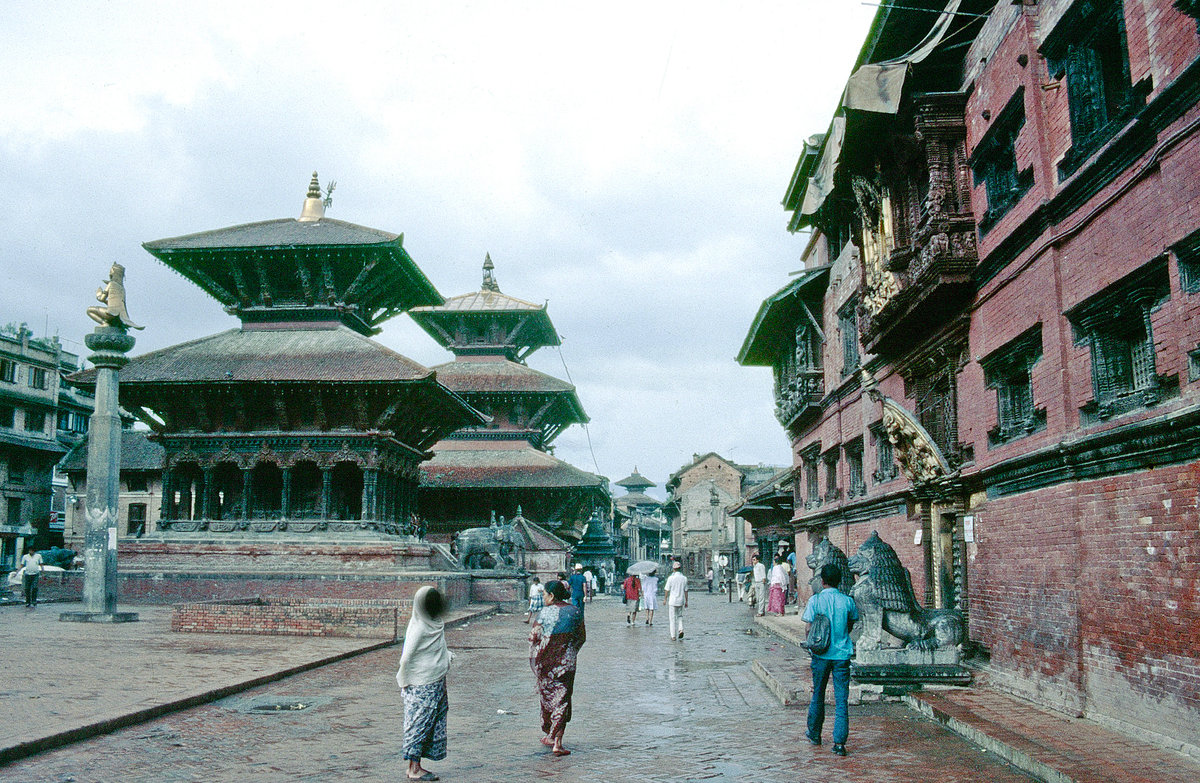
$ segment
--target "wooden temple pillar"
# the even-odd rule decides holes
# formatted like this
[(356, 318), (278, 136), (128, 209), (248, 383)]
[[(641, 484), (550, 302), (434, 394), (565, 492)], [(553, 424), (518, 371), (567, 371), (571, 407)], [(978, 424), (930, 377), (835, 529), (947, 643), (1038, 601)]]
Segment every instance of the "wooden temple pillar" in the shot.
[(373, 521), (378, 520), (377, 499), (377, 488), (379, 472), (377, 468), (363, 468), (362, 515), (362, 520)]
[(321, 467), (322, 483), (320, 506), (320, 515), (321, 519), (328, 519), (330, 515), (330, 511), (332, 494), (332, 467)]
[(282, 477), (281, 496), (281, 518), (290, 518), (291, 502), (291, 467), (283, 467), (281, 470)]
[(200, 515), (202, 519), (210, 519), (213, 517), (212, 510), (212, 498), (214, 494), (214, 482), (213, 484), (214, 466), (205, 466), (202, 470), (202, 478), (203, 486), (201, 492), (201, 502)]
[(162, 477), (162, 501), (160, 515), (165, 520), (170, 520), (174, 519), (174, 473), (169, 465), (163, 468)]
[(248, 468), (243, 468), (243, 490), (241, 500), (240, 518), (247, 521), (250, 517), (250, 498), (253, 485), (252, 476), (252, 469)]

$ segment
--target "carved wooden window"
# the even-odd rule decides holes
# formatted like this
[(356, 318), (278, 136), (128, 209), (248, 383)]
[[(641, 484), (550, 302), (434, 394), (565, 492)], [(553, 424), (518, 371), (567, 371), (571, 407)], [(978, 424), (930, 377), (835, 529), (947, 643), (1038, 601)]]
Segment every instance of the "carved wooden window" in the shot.
[(836, 447), (825, 454), (822, 459), (824, 463), (825, 473), (826, 478), (824, 502), (832, 502), (836, 500), (840, 497), (838, 485), (838, 469), (839, 455)]
[(857, 438), (845, 444), (844, 449), (848, 471), (848, 478), (847, 497), (852, 498), (861, 496), (866, 494), (866, 485), (864, 480), (863, 461), (863, 443), (861, 438)]
[(1200, 293), (1200, 231), (1196, 231), (1173, 248), (1178, 264), (1183, 291), (1187, 293)]
[(1170, 295), (1165, 258), (1159, 258), (1068, 312), (1067, 316), (1075, 326), (1077, 340), (1088, 344), (1090, 351), (1094, 399), (1081, 408), (1086, 420), (1102, 419), (1157, 402), (1167, 393), (1177, 389), (1178, 379), (1161, 378), (1157, 373), (1151, 314)]
[(843, 364), (841, 372), (842, 376), (846, 377), (858, 369), (860, 365), (858, 320), (856, 311), (857, 301), (852, 300), (844, 305), (838, 312), (839, 320), (839, 329), (842, 341)]
[(960, 452), (957, 421), (957, 374), (959, 369), (961, 348), (941, 352), (937, 359), (927, 360), (925, 373), (911, 377), (906, 385), (907, 394), (915, 400), (915, 412), (919, 421), (947, 460), (954, 466), (961, 464), (964, 458)]
[(1052, 77), (1065, 78), (1073, 145), (1059, 165), (1060, 180), (1068, 177), (1128, 120), (1145, 99), (1131, 85), (1122, 0), (1080, 0), (1060, 21), (1041, 49), (1048, 59)]
[(16, 383), (17, 377), (17, 362), (7, 359), (0, 359), (0, 380), (9, 383)]
[(804, 476), (806, 508), (813, 508), (819, 505), (821, 501), (819, 485), (818, 468), (820, 443), (811, 446), (801, 454)]
[(881, 422), (871, 426), (870, 432), (872, 440), (875, 446), (876, 468), (872, 473), (872, 477), (876, 483), (883, 483), (895, 479), (898, 474), (898, 468), (895, 461), (894, 448), (887, 433), (883, 428)]
[(1016, 142), (1025, 121), (1024, 98), (1024, 88), (1020, 87), (997, 117), (973, 154), (971, 164), (976, 184), (984, 187), (987, 200), (987, 211), (979, 223), (980, 233), (985, 232), (1015, 205), (1033, 184), (1033, 167), (1018, 172), (1016, 156)]
[(1045, 428), (1046, 410), (1036, 408), (1032, 390), (1031, 371), (1042, 355), (1041, 325), (1038, 324), (990, 355), (982, 361), (986, 384), (997, 392), (998, 424), (988, 433), (990, 446), (996, 446)]

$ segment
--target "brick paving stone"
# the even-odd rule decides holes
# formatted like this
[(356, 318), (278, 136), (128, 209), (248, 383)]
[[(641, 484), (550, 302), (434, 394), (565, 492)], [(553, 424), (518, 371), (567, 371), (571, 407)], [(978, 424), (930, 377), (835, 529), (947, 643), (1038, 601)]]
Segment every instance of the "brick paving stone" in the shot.
[[(804, 737), (804, 710), (784, 708), (750, 670), (750, 660), (780, 658), (796, 654), (770, 637), (758, 635), (744, 607), (701, 594), (693, 597), (684, 642), (671, 642), (665, 625), (627, 627), (620, 602), (602, 598), (587, 606), (589, 640), (580, 657), (574, 717), (565, 737), (572, 756), (555, 758), (540, 744), (537, 708), (522, 616), (504, 615), (471, 622), (448, 632), (455, 658), (450, 678), (450, 756), (428, 765), (446, 780), (495, 781), (751, 781), (755, 783), (871, 781), (1029, 781), (1027, 776), (900, 704), (872, 704), (852, 708), (848, 758), (833, 757), (829, 749), (830, 712), (823, 747), (810, 747)], [(0, 779), (86, 783), (94, 781), (369, 781), (402, 779), (404, 761), (398, 756), (403, 714), (394, 676), (399, 651), (394, 645), (282, 679), (237, 695), (15, 762), (0, 770)], [(123, 682), (152, 673), (154, 654), (119, 664)], [(248, 637), (225, 637), (224, 644), (243, 647), (245, 658), (256, 657)], [(278, 704), (304, 707), (265, 712), (254, 708)]]

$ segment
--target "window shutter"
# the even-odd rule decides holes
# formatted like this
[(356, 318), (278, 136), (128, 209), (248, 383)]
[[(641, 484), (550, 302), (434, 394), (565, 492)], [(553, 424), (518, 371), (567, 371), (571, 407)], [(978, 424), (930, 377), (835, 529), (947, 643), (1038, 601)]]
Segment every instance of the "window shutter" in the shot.
[(1105, 98), (1102, 67), (1099, 56), (1091, 47), (1072, 43), (1068, 47), (1066, 63), (1069, 108), (1074, 144), (1087, 146), (1088, 142), (1104, 125)]

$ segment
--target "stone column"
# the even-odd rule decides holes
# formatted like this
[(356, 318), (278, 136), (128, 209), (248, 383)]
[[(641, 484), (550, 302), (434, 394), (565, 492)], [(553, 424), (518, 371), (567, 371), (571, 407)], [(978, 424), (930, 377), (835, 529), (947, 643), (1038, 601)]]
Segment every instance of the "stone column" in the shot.
[(96, 369), (96, 391), (94, 412), (90, 419), (88, 438), (88, 472), (84, 543), (85, 570), (83, 592), (84, 611), (62, 613), (59, 620), (81, 622), (129, 622), (138, 620), (137, 613), (117, 612), (117, 538), (122, 434), (118, 398), (118, 371), (128, 360), (125, 355), (135, 344), (135, 339), (119, 326), (99, 326), (85, 338), (85, 345), (94, 352), (89, 358)]

